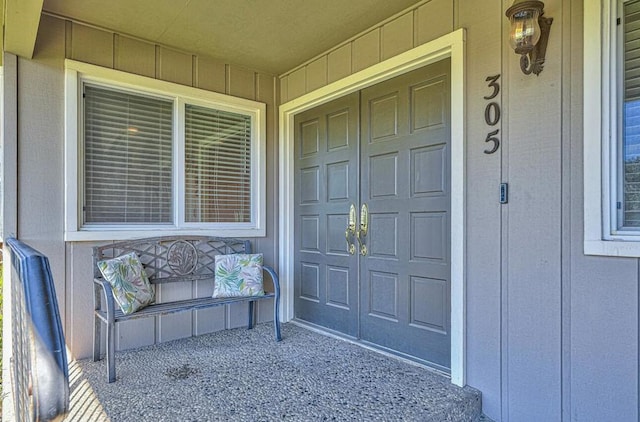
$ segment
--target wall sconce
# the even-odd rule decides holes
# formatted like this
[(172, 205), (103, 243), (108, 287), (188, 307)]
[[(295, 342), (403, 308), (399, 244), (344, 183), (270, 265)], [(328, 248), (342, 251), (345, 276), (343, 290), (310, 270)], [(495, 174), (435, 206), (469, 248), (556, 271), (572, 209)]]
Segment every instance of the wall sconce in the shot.
[(509, 41), (511, 46), (517, 54), (521, 55), (520, 62), (520, 67), (524, 74), (528, 75), (532, 73), (539, 75), (543, 68), (550, 27), (553, 21), (553, 18), (542, 17), (543, 13), (544, 3), (536, 0), (515, 0), (512, 6), (507, 9), (505, 14), (510, 21), (511, 27), (509, 33)]

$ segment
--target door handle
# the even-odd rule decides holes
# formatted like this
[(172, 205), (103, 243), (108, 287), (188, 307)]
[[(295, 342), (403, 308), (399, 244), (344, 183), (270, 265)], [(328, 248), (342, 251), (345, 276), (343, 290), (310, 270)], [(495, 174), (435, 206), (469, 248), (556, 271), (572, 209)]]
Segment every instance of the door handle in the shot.
[(356, 236), (360, 247), (360, 253), (362, 256), (366, 256), (368, 251), (365, 242), (364, 237), (366, 237), (368, 233), (369, 217), (368, 207), (366, 203), (363, 203), (361, 207), (360, 220), (360, 229), (356, 232)]
[(345, 236), (349, 253), (354, 256), (356, 248), (352, 240), (352, 236), (357, 235), (356, 224), (357, 212), (354, 204), (351, 204), (349, 212), (348, 223), (347, 228), (345, 232)]
[(369, 217), (368, 207), (366, 203), (363, 203), (361, 208), (360, 221), (360, 231), (362, 235), (362, 236), (366, 236), (368, 231), (368, 215)]

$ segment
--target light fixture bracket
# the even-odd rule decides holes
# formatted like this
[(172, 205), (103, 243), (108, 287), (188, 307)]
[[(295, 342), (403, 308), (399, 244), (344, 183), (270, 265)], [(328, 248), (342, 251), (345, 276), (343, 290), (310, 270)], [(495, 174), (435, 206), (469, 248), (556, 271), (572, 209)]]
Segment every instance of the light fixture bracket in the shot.
[(542, 72), (545, 61), (546, 50), (549, 36), (550, 27), (554, 19), (540, 16), (538, 20), (541, 30), (541, 35), (538, 42), (530, 53), (522, 55), (520, 59), (520, 66), (523, 73), (527, 75), (532, 73), (537, 76)]

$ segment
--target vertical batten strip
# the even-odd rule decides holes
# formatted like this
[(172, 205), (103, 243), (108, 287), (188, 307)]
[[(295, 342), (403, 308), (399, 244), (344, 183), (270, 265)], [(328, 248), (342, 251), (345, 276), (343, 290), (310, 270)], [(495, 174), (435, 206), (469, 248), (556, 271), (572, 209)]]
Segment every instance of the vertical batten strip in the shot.
[(198, 71), (198, 56), (196, 55), (192, 55), (192, 66), (191, 64), (192, 70), (192, 85), (190, 86), (196, 87), (200, 86), (199, 85), (198, 76), (199, 76)]
[(159, 80), (161, 62), (160, 47), (159, 45), (155, 45), (155, 71), (154, 78)]
[(72, 54), (72, 27), (73, 25), (71, 21), (67, 20), (65, 20), (65, 58), (71, 58)]

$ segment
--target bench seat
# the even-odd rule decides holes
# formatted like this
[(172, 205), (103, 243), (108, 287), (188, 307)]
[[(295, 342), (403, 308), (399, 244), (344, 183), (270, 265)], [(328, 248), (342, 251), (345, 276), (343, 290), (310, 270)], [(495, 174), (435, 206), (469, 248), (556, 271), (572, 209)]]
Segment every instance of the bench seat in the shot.
[[(114, 316), (115, 321), (125, 321), (152, 316), (163, 315), (186, 311), (203, 309), (222, 305), (249, 301), (247, 297), (237, 297), (217, 298), (205, 297), (171, 302), (152, 304), (145, 307), (131, 314), (126, 315), (118, 308), (115, 309)], [(99, 310), (95, 313), (103, 322), (108, 323), (108, 316), (106, 311)], [(258, 300), (271, 298), (275, 298), (275, 293), (268, 293), (263, 296), (257, 296), (253, 299)], [(97, 281), (104, 282), (102, 279)]]

